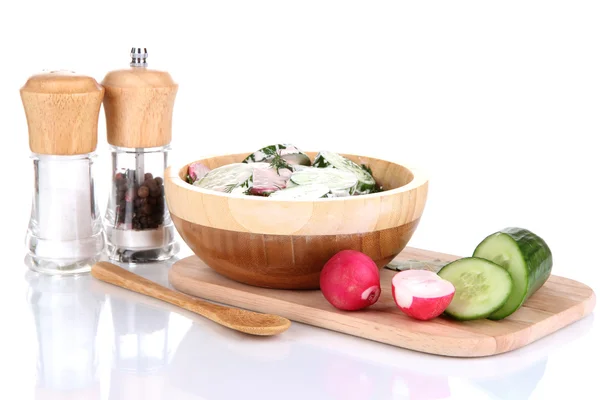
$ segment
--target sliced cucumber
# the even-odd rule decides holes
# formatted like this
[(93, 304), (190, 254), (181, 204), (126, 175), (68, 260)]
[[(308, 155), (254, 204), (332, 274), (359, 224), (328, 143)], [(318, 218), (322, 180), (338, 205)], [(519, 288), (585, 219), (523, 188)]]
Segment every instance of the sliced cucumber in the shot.
[(358, 181), (355, 175), (349, 172), (332, 168), (304, 168), (306, 169), (292, 173), (290, 180), (297, 185), (324, 184), (328, 187), (334, 196), (339, 197), (349, 196), (355, 193)]
[(311, 166), (311, 161), (309, 156), (300, 150), (295, 146), (288, 144), (280, 145), (280, 150), (278, 151), (279, 155), (291, 165), (298, 165)]
[(313, 166), (319, 168), (335, 168), (353, 173), (357, 177), (358, 183), (354, 194), (368, 194), (377, 191), (377, 187), (375, 179), (369, 171), (351, 160), (344, 157), (337, 153), (326, 151), (320, 151), (314, 160)]
[(505, 318), (513, 313), (522, 306), (525, 301), (543, 285), (550, 276), (553, 263), (552, 254), (547, 244), (543, 239), (526, 229), (514, 227), (510, 227), (487, 236), (477, 247), (472, 255), (489, 260), (506, 269), (511, 276), (514, 284), (510, 297), (501, 309), (500, 309), (488, 317), (493, 320), (499, 320)]
[(289, 187), (272, 193), (269, 196), (269, 198), (273, 198), (279, 200), (285, 200), (289, 199), (298, 200), (312, 200), (326, 197), (330, 192), (329, 187), (323, 184), (311, 184), (307, 185), (301, 185)]
[(290, 165), (292, 169), (292, 172), (299, 171), (309, 168), (314, 168), (311, 166), (309, 166), (297, 164), (294, 164)]
[(243, 163), (264, 162), (270, 162), (279, 157), (287, 163), (291, 165), (304, 165), (309, 166), (311, 165), (311, 161), (307, 154), (299, 150), (296, 146), (289, 144), (277, 144), (273, 145), (267, 146), (251, 154), (242, 161)]
[(490, 261), (481, 258), (471, 257), (465, 257), (445, 265), (438, 273), (440, 277), (452, 283), (455, 288), (455, 293), (450, 305), (446, 308), (445, 313), (458, 320), (467, 320), (484, 319), (502, 307), (509, 298), (513, 285), (511, 277), (505, 269)]
[(252, 178), (254, 169), (259, 168), (269, 168), (269, 163), (255, 163), (251, 164), (241, 163), (234, 163), (218, 167), (210, 171), (199, 180), (193, 183), (194, 186), (226, 193), (241, 193), (252, 187)]
[(227, 190), (231, 190), (227, 193), (238, 195), (245, 195), (247, 194), (251, 184), (249, 180), (244, 183), (240, 185), (233, 187), (228, 188)]

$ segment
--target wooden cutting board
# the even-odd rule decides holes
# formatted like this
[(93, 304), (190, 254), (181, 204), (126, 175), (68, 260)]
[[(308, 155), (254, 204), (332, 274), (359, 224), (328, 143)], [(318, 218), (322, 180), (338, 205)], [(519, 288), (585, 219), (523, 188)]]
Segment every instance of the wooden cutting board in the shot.
[[(499, 354), (523, 347), (576, 321), (591, 313), (595, 305), (595, 294), (591, 288), (577, 281), (553, 275), (518, 311), (502, 321), (483, 320), (460, 322), (441, 317), (428, 321), (417, 321), (403, 314), (396, 306), (391, 295), (391, 280), (396, 272), (385, 268), (381, 272), (382, 293), (379, 302), (365, 310), (350, 312), (340, 311), (331, 306), (319, 290), (303, 291), (269, 289), (250, 286), (233, 281), (216, 273), (194, 255), (176, 262), (169, 271), (169, 281), (174, 288), (182, 292), (213, 301), (259, 312), (278, 314), (291, 320), (408, 349), (433, 354), (460, 357), (478, 357)], [(394, 261), (419, 260), (425, 261), (434, 260), (451, 261), (460, 257), (407, 247)]]

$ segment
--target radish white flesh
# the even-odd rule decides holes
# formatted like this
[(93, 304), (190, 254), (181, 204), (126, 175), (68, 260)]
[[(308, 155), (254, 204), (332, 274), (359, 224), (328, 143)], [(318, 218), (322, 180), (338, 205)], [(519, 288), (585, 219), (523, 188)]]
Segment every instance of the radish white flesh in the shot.
[(455, 289), (452, 283), (443, 279), (433, 272), (424, 270), (409, 270), (397, 273), (392, 280), (392, 289), (393, 297), (398, 307), (406, 314), (416, 319), (425, 320), (431, 319), (441, 315), (450, 303), (455, 293)]
[(270, 168), (256, 168), (253, 172), (253, 182), (250, 191), (252, 194), (261, 195), (267, 194), (279, 190), (284, 189), (289, 181), (292, 171), (284, 168), (280, 169)]
[(188, 168), (188, 174), (192, 180), (193, 182), (197, 181), (203, 177), (208, 173), (210, 172), (210, 168), (198, 162), (193, 162), (195, 163), (190, 164)]

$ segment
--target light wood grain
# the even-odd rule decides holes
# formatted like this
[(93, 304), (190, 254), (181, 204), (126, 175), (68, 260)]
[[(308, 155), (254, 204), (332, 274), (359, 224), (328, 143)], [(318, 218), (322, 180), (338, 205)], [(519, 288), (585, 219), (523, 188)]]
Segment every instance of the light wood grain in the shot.
[(104, 99), (104, 107), (106, 122), (108, 143), (115, 146), (131, 148), (150, 148), (168, 145), (172, 139), (172, 123), (175, 100), (178, 90), (178, 86), (173, 80), (169, 73), (140, 67), (110, 71), (101, 82), (106, 91)]
[[(426, 203), (429, 180), (420, 169), (370, 157), (344, 154), (347, 157), (359, 163), (363, 162), (369, 165), (378, 183), (384, 187), (384, 191), (368, 195), (306, 201), (277, 200), (266, 197), (227, 194), (199, 188), (186, 182), (187, 166), (168, 168), (165, 175), (165, 191), (168, 208), (176, 228), (185, 242), (201, 260), (220, 273), (239, 282), (264, 287), (283, 289), (314, 289), (319, 287), (319, 274), (326, 261), (339, 251), (350, 248), (366, 253), (381, 267), (395, 257), (406, 245), (416, 230)], [(199, 161), (211, 168), (242, 161), (248, 153), (203, 158)], [(306, 152), (313, 161), (317, 152)]]
[[(359, 162), (364, 161), (370, 166), (377, 181), (385, 187), (386, 191), (369, 195), (307, 201), (287, 200), (277, 200), (266, 197), (226, 194), (192, 186), (184, 180), (188, 165), (169, 167), (165, 173), (165, 192), (170, 213), (185, 221), (202, 226), (232, 231), (272, 235), (297, 235), (301, 236), (358, 234), (399, 227), (419, 219), (423, 213), (428, 193), (428, 178), (422, 169), (384, 160), (361, 156), (344, 154), (349, 158)], [(231, 154), (197, 160), (212, 168), (235, 162), (241, 162), (249, 153)], [(316, 152), (306, 152), (313, 160)]]
[(31, 76), (20, 90), (20, 94), (25, 112), (28, 128), (30, 150), (35, 153), (53, 155), (75, 155), (91, 153), (96, 150), (99, 114), (105, 89), (97, 83), (92, 77), (82, 75), (67, 71), (54, 71)]
[(185, 221), (174, 215), (170, 215), (181, 237), (196, 255), (212, 268), (221, 274), (240, 282), (257, 286), (282, 289), (319, 289), (319, 278), (321, 270), (327, 261), (340, 250), (350, 249), (360, 251), (371, 257), (380, 268), (392, 260), (406, 245), (418, 226), (419, 219), (394, 228), (348, 235), (270, 235), (231, 231), (203, 226)]
[(164, 301), (203, 316), (219, 324), (244, 333), (261, 336), (269, 336), (281, 333), (288, 329), (291, 324), (288, 319), (275, 315), (254, 312), (210, 303), (188, 295), (169, 289), (109, 262), (99, 262), (92, 266), (91, 275), (97, 279), (126, 289)]
[[(391, 295), (391, 280), (396, 272), (386, 269), (382, 270), (382, 293), (378, 302), (369, 309), (356, 312), (346, 312), (335, 309), (327, 302), (320, 291), (275, 290), (245, 285), (231, 280), (216, 273), (196, 257), (192, 256), (175, 263), (169, 272), (169, 280), (176, 289), (192, 295), (201, 293), (207, 299), (260, 312), (276, 313), (295, 321), (404, 348), (427, 353), (458, 357), (481, 357), (503, 353), (523, 347), (568, 325), (590, 314), (596, 304), (595, 295), (591, 288), (579, 282), (562, 277), (553, 276), (516, 312), (502, 321), (481, 320), (464, 322), (453, 321), (445, 317), (440, 317), (430, 321), (418, 321), (406, 316), (396, 307)], [(395, 260), (417, 259), (424, 260), (440, 259), (450, 261), (459, 257), (407, 247)]]

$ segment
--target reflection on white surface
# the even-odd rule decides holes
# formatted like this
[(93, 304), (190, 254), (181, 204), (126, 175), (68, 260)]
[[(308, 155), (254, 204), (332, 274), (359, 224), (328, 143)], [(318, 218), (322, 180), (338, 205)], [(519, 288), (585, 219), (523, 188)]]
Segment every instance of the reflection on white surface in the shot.
[(163, 391), (165, 371), (168, 365), (168, 332), (170, 312), (111, 296), (110, 302), (114, 332), (113, 359), (110, 377), (110, 390), (109, 399), (126, 399), (135, 396), (147, 399), (160, 399)]
[[(169, 329), (172, 312), (161, 303), (155, 304), (143, 296), (131, 293), (120, 288), (107, 287), (109, 291), (109, 300), (113, 337), (109, 400), (140, 398), (151, 400), (164, 398), (164, 382), (170, 354)], [(164, 267), (160, 266), (136, 266), (136, 273), (146, 272), (152, 274), (161, 273)]]
[(104, 294), (91, 284), (89, 277), (79, 276), (51, 277), (28, 271), (26, 278), (29, 284), (28, 301), (34, 318), (38, 342), (37, 371), (36, 400), (43, 400), (59, 398), (83, 398), (92, 400), (100, 398), (100, 384), (97, 374), (98, 362), (95, 343), (100, 313), (104, 299)]
[(490, 395), (490, 399), (497, 400), (505, 399), (524, 400), (530, 399), (538, 384), (544, 375), (547, 363), (547, 356), (530, 365), (525, 366), (521, 369), (512, 373), (493, 377), (474, 379), (471, 382), (474, 386), (480, 388)]
[[(71, 277), (53, 278), (30, 274), (28, 278), (30, 308), (33, 312), (39, 345), (36, 400), (63, 399), (149, 399), (172, 399), (179, 400), (218, 399), (355, 400), (434, 400), (457, 399), (498, 400), (545, 399), (551, 384), (547, 372), (566, 370), (559, 355), (590, 345), (588, 331), (593, 327), (593, 315), (522, 349), (499, 356), (470, 359), (440, 357), (414, 352), (296, 323), (285, 334), (267, 338), (249, 336), (223, 327), (202, 317), (157, 300), (97, 281), (89, 276), (76, 279)], [(168, 287), (166, 266), (156, 264), (150, 267), (136, 268), (134, 272)]]
[(438, 400), (451, 398), (451, 391), (448, 377), (430, 376), (420, 374), (416, 374), (409, 371), (402, 371), (393, 377), (392, 390), (392, 399), (399, 399), (422, 400)]
[[(416, 400), (467, 399), (507, 399), (514, 400), (527, 399), (543, 375), (546, 363), (546, 356), (542, 354), (539, 359), (533, 361), (525, 356), (520, 364), (508, 366), (491, 358), (479, 364), (483, 370), (479, 372), (480, 378), (470, 379), (455, 367), (455, 363), (479, 363), (476, 359), (455, 359), (434, 357), (442, 362), (441, 369), (430, 368), (431, 356), (366, 342), (366, 347), (346, 347), (344, 342), (353, 343), (355, 339), (341, 336), (338, 343), (329, 340), (322, 345), (296, 341), (292, 331), (289, 339), (285, 337), (265, 339), (244, 337), (233, 332), (219, 332), (220, 336), (206, 341), (207, 332), (194, 324), (176, 350), (168, 376), (168, 391), (189, 398), (230, 399), (243, 398), (279, 399), (284, 392), (286, 399), (366, 400), (373, 399)], [(377, 354), (363, 353), (370, 347), (386, 350), (397, 359), (393, 363), (381, 362)], [(478, 393), (480, 397), (469, 397), (474, 393)], [(218, 361), (229, 360), (227, 364)]]

